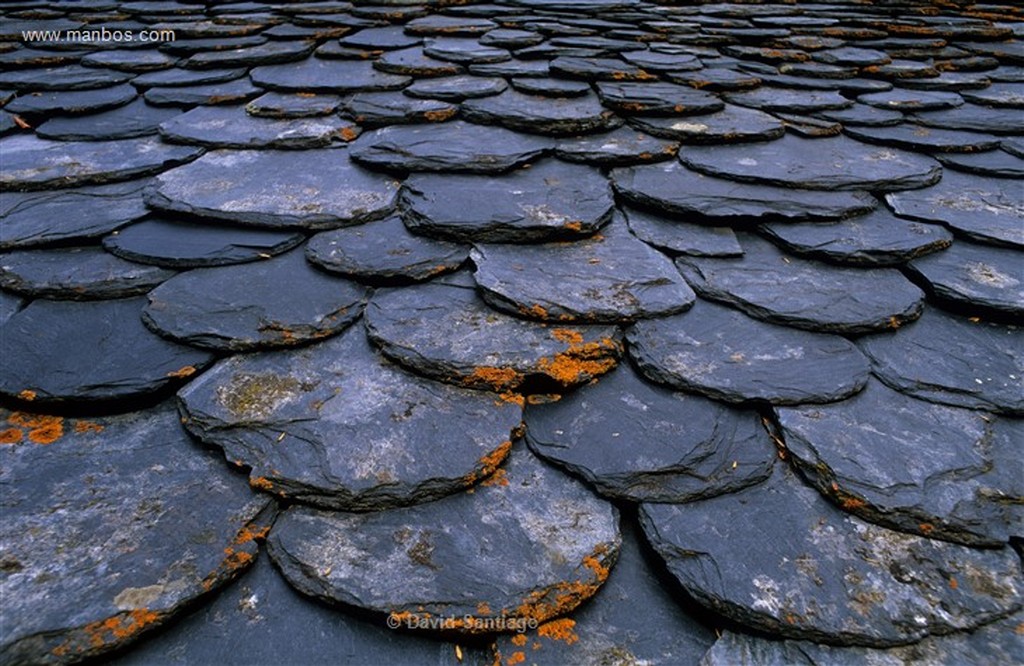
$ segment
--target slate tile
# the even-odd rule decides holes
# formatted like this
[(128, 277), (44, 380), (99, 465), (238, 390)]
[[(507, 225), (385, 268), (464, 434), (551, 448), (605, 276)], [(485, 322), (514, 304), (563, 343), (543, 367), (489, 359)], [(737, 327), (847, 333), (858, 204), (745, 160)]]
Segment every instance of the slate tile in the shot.
[(0, 150), (5, 155), (0, 170), (0, 185), (15, 191), (63, 188), (83, 185), (104, 184), (153, 174), (167, 168), (190, 161), (201, 154), (202, 149), (182, 146), (168, 146), (153, 138), (142, 138), (103, 142), (61, 142), (45, 140), (26, 135), (18, 135), (0, 139)]
[(147, 193), (147, 203), (161, 209), (231, 221), (246, 225), (270, 228), (297, 227), (308, 229), (327, 229), (356, 224), (386, 216), (393, 210), (397, 196), (398, 183), (386, 176), (366, 171), (350, 160), (346, 148), (331, 148), (305, 151), (211, 151), (193, 163), (161, 174), (157, 179), (155, 189)]
[(397, 92), (356, 93), (345, 104), (345, 113), (361, 126), (371, 128), (399, 124), (437, 123), (449, 120), (458, 113), (458, 106), (444, 101), (425, 99), (414, 99)]
[(247, 79), (234, 79), (228, 81), (191, 86), (155, 87), (149, 88), (143, 95), (144, 99), (151, 104), (162, 106), (175, 106), (190, 107), (196, 105), (211, 105), (244, 103), (257, 97), (264, 91), (260, 88), (252, 85)]
[(0, 255), (0, 287), (30, 298), (47, 298), (59, 300), (87, 300), (120, 298), (143, 294), (173, 276), (174, 272), (160, 268), (136, 264), (114, 256), (97, 247), (75, 247), (62, 249), (20, 250)]
[(859, 341), (860, 348), (872, 361), (873, 373), (886, 385), (910, 396), (931, 402), (1014, 415), (1024, 415), (1024, 396), (1019, 388), (1024, 365), (1024, 355), (1021, 330), (1017, 327), (969, 319), (934, 308), (926, 308), (921, 318), (912, 325), (894, 334), (867, 337)]
[(306, 249), (307, 259), (322, 269), (371, 283), (418, 282), (455, 270), (465, 262), (469, 252), (469, 246), (412, 235), (397, 215), (385, 219), (347, 228), (318, 233), (311, 238)]
[(85, 90), (109, 87), (125, 82), (132, 78), (131, 74), (103, 68), (86, 67), (75, 64), (54, 67), (19, 69), (13, 69), (0, 73), (0, 87), (17, 91), (64, 91)]
[(615, 200), (609, 182), (596, 168), (545, 160), (495, 179), (489, 175), (435, 174), (412, 175), (404, 181), (400, 201), (403, 221), (413, 233), (459, 242), (515, 243), (561, 239), (591, 235), (611, 220)]
[(137, 99), (130, 103), (111, 110), (82, 117), (54, 117), (44, 122), (36, 128), (36, 133), (40, 138), (67, 141), (101, 141), (134, 138), (156, 134), (160, 123), (179, 115), (181, 111), (175, 108), (150, 106), (141, 99)]
[(507, 90), (500, 95), (466, 101), (461, 106), (462, 116), (472, 122), (498, 125), (521, 132), (559, 136), (581, 134), (610, 130), (622, 125), (622, 120), (602, 106), (596, 95), (588, 95), (571, 98), (550, 98), (523, 94), (515, 90)]
[(414, 82), (403, 90), (403, 94), (419, 98), (434, 99), (452, 102), (460, 102), (467, 99), (473, 99), (497, 95), (505, 91), (509, 85), (504, 79), (496, 77), (484, 77), (463, 75), (448, 77), (430, 78)]
[(474, 63), (467, 66), (470, 73), (481, 76), (531, 77), (547, 77), (551, 71), (547, 61), (535, 60), (525, 60), (513, 59), (507, 61), (492, 63)]
[(919, 112), (912, 117), (914, 121), (927, 126), (955, 130), (977, 131), (1003, 135), (1019, 134), (1019, 110), (990, 107), (971, 104), (964, 104), (956, 108), (934, 111)]
[(557, 392), (593, 380), (616, 366), (622, 347), (617, 330), (611, 326), (562, 326), (530, 322), (495, 311), (487, 305), (470, 285), (429, 283), (425, 285), (376, 292), (367, 307), (365, 321), (368, 336), (389, 358), (416, 372), (444, 382), (502, 392), (525, 391), (537, 386)]
[(854, 345), (840, 336), (806, 332), (759, 322), (737, 311), (704, 301), (698, 301), (691, 312), (671, 317), (637, 322), (627, 333), (630, 355), (644, 375), (653, 381), (677, 389), (694, 392), (731, 403), (764, 402), (775, 404), (819, 403), (840, 400), (860, 391), (869, 378), (870, 365)]
[(305, 94), (289, 94), (273, 92), (269, 92), (255, 99), (245, 106), (246, 113), (254, 116), (268, 118), (289, 119), (328, 116), (334, 114), (342, 103), (342, 99), (332, 95)]
[(622, 127), (605, 134), (587, 135), (562, 139), (555, 145), (555, 155), (565, 161), (582, 163), (604, 167), (622, 166), (670, 160), (675, 157), (679, 147), (676, 142), (652, 137), (627, 127)]
[(754, 317), (770, 322), (813, 331), (851, 334), (872, 332), (895, 328), (918, 318), (924, 308), (924, 293), (897, 271), (890, 268), (866, 269), (833, 266), (809, 260), (788, 257), (769, 242), (744, 233), (739, 239), (745, 253), (741, 259), (678, 257), (676, 265), (694, 290), (705, 298), (726, 303)]
[(518, 167), (543, 155), (551, 150), (553, 144), (548, 139), (516, 133), (502, 128), (489, 127), (457, 121), (452, 121), (435, 126), (419, 127), (388, 127), (365, 133), (352, 143), (351, 152), (353, 160), (365, 165), (398, 172), (425, 171), (496, 174)]
[(669, 72), (678, 72), (699, 70), (703, 64), (696, 55), (667, 53), (660, 52), (649, 49), (642, 49), (628, 52), (622, 54), (622, 59), (647, 71), (656, 73)]
[(723, 102), (711, 94), (676, 84), (668, 83), (636, 82), (599, 82), (594, 86), (602, 103), (615, 111), (632, 115), (699, 115), (721, 111), (726, 106)]
[(522, 447), (516, 447), (496, 482), (434, 502), (393, 511), (351, 514), (296, 507), (281, 514), (268, 540), (271, 555), (289, 582), (305, 594), (386, 614), (401, 626), (435, 632), (440, 628), (459, 633), (518, 631), (570, 611), (602, 587), (619, 551), (618, 511), (575, 481), (541, 463)]
[(665, 252), (698, 256), (742, 256), (742, 250), (731, 227), (724, 226), (714, 227), (682, 221), (678, 217), (664, 216), (637, 209), (628, 209), (624, 211), (631, 233), (645, 242)]
[(407, 35), (428, 36), (444, 35), (457, 36), (480, 36), (498, 27), (498, 23), (484, 18), (456, 17), (440, 15), (432, 15), (414, 19), (404, 25), (404, 31)]
[(690, 72), (670, 72), (665, 75), (672, 82), (690, 86), (697, 89), (712, 91), (723, 91), (740, 90), (757, 87), (762, 84), (762, 79), (756, 75), (750, 73), (722, 67), (706, 67), (702, 70)]
[(117, 70), (129, 72), (143, 72), (166, 69), (172, 67), (177, 63), (176, 59), (156, 51), (134, 50), (103, 50), (85, 55), (81, 61), (81, 65), (95, 67), (106, 67)]
[(605, 58), (562, 56), (551, 59), (550, 66), (553, 75), (562, 77), (594, 81), (653, 81), (657, 79), (656, 75), (646, 71), (639, 67), (616, 58)]
[(800, 470), (823, 494), (844, 509), (868, 521), (913, 534), (974, 546), (1001, 547), (1019, 530), (1024, 514), (1020, 508), (1021, 484), (1013, 480), (1014, 471), (1003, 466), (1024, 434), (1019, 420), (992, 417), (981, 412), (926, 403), (900, 394), (873, 380), (856, 397), (831, 405), (777, 410), (787, 450)]
[(1024, 85), (1013, 83), (996, 83), (979, 90), (963, 91), (962, 95), (965, 100), (978, 104), (988, 106), (1014, 108), (1019, 109), (1024, 108)]
[(694, 303), (694, 295), (667, 258), (630, 234), (621, 217), (593, 237), (570, 244), (557, 243), (527, 246), (501, 245), (477, 245), (470, 255), (476, 267), (474, 277), (488, 303), (501, 310), (544, 321), (565, 321), (610, 323), (671, 314), (688, 309)]
[(846, 133), (853, 138), (869, 143), (925, 152), (965, 152), (988, 151), (999, 147), (1000, 142), (999, 138), (989, 135), (977, 133), (926, 127), (907, 123), (892, 127), (851, 127), (846, 129)]
[(983, 316), (1002, 317), (1024, 323), (1024, 255), (1019, 250), (986, 246), (958, 240), (950, 249), (932, 256), (916, 259), (908, 264), (908, 270), (922, 282), (931, 295), (952, 307)]
[(806, 139), (789, 135), (776, 142), (749, 145), (693, 146), (680, 153), (680, 160), (684, 165), (709, 175), (740, 181), (811, 189), (830, 190), (868, 189), (886, 191), (921, 188), (939, 181), (942, 171), (941, 166), (930, 157), (867, 145), (845, 137)]
[(268, 530), (267, 499), (253, 493), (213, 455), (191, 442), (179, 424), (174, 408), (166, 404), (148, 411), (86, 420), (0, 410), (9, 444), (1, 449), (0, 484), (4, 489), (5, 575), (0, 585), (5, 601), (5, 618), (0, 635), (0, 652), (9, 663), (66, 663), (100, 655), (129, 643), (182, 612), (188, 605), (234, 578), (254, 561), (257, 543)]
[(722, 111), (692, 118), (631, 117), (629, 121), (631, 125), (652, 135), (695, 144), (710, 143), (714, 144), (735, 142), (766, 141), (782, 137), (785, 132), (783, 123), (776, 118), (759, 110), (730, 105), (726, 105)]
[(753, 219), (784, 219), (789, 220), (838, 219), (870, 212), (878, 205), (874, 197), (865, 192), (822, 192), (811, 190), (784, 189), (772, 186), (744, 183), (705, 175), (687, 168), (676, 162), (612, 170), (610, 175), (617, 193), (628, 201), (672, 216), (702, 222), (706, 220), (741, 224)]
[(248, 114), (242, 107), (200, 106), (165, 121), (159, 125), (161, 137), (169, 143), (195, 145), (218, 149), (232, 148), (241, 149), (302, 149), (323, 147), (347, 137), (355, 138), (357, 131), (352, 124), (337, 117), (284, 119), (264, 118)]
[(36, 300), (10, 318), (3, 327), (0, 346), (6, 365), (0, 376), (0, 394), (30, 403), (56, 406), (97, 405), (126, 405), (174, 386), (208, 365), (213, 359), (211, 354), (164, 340), (143, 327), (140, 317), (146, 299), (138, 298), (88, 302)]
[(0, 290), (0, 328), (11, 317), (23, 308), (28, 302), (12, 293)]
[(512, 87), (519, 92), (530, 95), (537, 95), (556, 98), (577, 97), (588, 95), (592, 89), (589, 83), (575, 80), (527, 76), (518, 76), (510, 80)]
[(431, 38), (425, 41), (424, 55), (437, 59), (452, 62), (466, 66), (474, 64), (496, 63), (508, 61), (512, 56), (507, 50), (481, 44), (475, 39), (454, 37)]
[(364, 48), (386, 50), (392, 50), (406, 48), (421, 44), (423, 40), (419, 37), (406, 34), (402, 26), (389, 26), (387, 27), (369, 27), (345, 36), (338, 40), (340, 45), (355, 48)]
[(189, 86), (226, 82), (246, 76), (247, 70), (243, 68), (229, 69), (187, 70), (176, 68), (142, 74), (131, 79), (131, 84), (137, 88)]
[(489, 30), (480, 36), (478, 41), (483, 45), (509, 49), (513, 49), (536, 45), (544, 41), (544, 36), (533, 31), (517, 29), (501, 28), (496, 25), (494, 29)]
[(816, 491), (802, 484), (788, 467), (778, 462), (769, 481), (740, 492), (689, 504), (643, 504), (640, 513), (644, 531), (677, 579), (698, 601), (744, 625), (779, 636), (838, 645), (885, 647), (917, 641), (926, 636), (973, 629), (1018, 610), (1021, 581), (1018, 558), (1008, 550), (982, 550), (905, 534), (866, 523), (831, 506)]
[[(263, 45), (269, 41), (267, 37), (251, 34), (242, 34), (250, 31), (250, 27), (244, 24), (236, 25), (198, 21), (177, 21), (172, 27), (176, 32), (183, 31), (180, 36), (186, 36), (196, 28), (209, 36), (202, 37), (198, 35), (161, 44), (159, 50), (181, 57), (187, 57), (195, 54), (219, 51), (233, 51)], [(264, 26), (255, 26), (257, 30)], [(199, 70), (191, 70), (198, 74)]]
[(192, 55), (182, 63), (183, 67), (189, 69), (252, 67), (297, 61), (307, 57), (313, 51), (314, 43), (310, 41), (271, 41), (263, 44), (227, 50), (204, 51)]
[(126, 83), (115, 86), (97, 89), (43, 92), (18, 96), (4, 106), (5, 110), (12, 113), (33, 116), (90, 114), (122, 106), (133, 100), (137, 96), (136, 89)]
[(947, 168), (987, 177), (1024, 179), (1024, 161), (1021, 157), (1004, 149), (987, 151), (980, 153), (950, 153), (937, 155), (937, 159)]
[(782, 89), (769, 86), (765, 86), (751, 91), (727, 93), (722, 96), (732, 104), (753, 108), (769, 112), (798, 113), (811, 113), (829, 110), (846, 108), (852, 105), (853, 101), (834, 91), (809, 91)]
[(354, 327), (344, 334), (313, 346), (293, 351), (235, 356), (223, 361), (179, 393), (185, 426), (203, 441), (222, 448), (227, 459), (250, 468), (250, 485), (285, 497), (344, 511), (374, 511), (436, 500), (470, 486), (495, 471), (511, 447), (510, 440), (521, 419), (521, 407), (514, 402), (500, 400), (496, 394), (448, 386), (409, 374), (388, 363), (371, 349), (361, 328)]
[(268, 90), (291, 92), (342, 94), (348, 93), (396, 90), (404, 87), (412, 81), (409, 77), (390, 74), (376, 70), (370, 62), (342, 62), (317, 58), (307, 58), (299, 64), (269, 65), (251, 69), (250, 76), (253, 83)]
[(461, 65), (427, 56), (420, 45), (386, 52), (374, 61), (373, 66), (378, 70), (392, 74), (419, 77), (446, 76), (454, 76), (462, 73), (464, 69)]

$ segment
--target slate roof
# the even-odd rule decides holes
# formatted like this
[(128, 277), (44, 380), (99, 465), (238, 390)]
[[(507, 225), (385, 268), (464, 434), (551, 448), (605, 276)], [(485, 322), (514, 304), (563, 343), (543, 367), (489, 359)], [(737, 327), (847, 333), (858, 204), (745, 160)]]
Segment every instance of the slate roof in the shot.
[[(1021, 556), (1024, 539), (1024, 296), (1024, 12), (1015, 2), (827, 0), (796, 4), (592, 0), (199, 2), (192, 0), (15, 0), (0, 7), (0, 526), (0, 663), (68, 663), (96, 657), (122, 664), (862, 664), (1024, 663)], [(26, 40), (23, 30), (175, 31), (158, 42)]]

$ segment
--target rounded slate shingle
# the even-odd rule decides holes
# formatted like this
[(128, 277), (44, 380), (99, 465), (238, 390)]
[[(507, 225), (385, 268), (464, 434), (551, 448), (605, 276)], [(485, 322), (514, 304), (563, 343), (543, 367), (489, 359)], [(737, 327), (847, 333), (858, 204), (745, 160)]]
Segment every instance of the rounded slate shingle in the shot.
[(5, 110), (13, 113), (31, 116), (56, 114), (63, 115), (88, 114), (107, 110), (125, 105), (137, 97), (136, 89), (127, 84), (94, 90), (68, 91), (58, 91), (22, 96), (16, 98), (4, 106)]
[(154, 107), (139, 99), (112, 110), (83, 117), (54, 117), (41, 124), (35, 131), (40, 138), (68, 141), (82, 140), (87, 141), (101, 141), (132, 138), (156, 134), (160, 124), (182, 113), (179, 109), (167, 107)]
[(566, 98), (550, 98), (533, 95), (526, 95), (515, 90), (507, 90), (500, 95), (465, 101), (461, 107), (462, 116), (470, 121), (485, 124), (494, 124), (522, 132), (558, 136), (582, 134), (609, 130), (622, 125), (622, 120), (602, 106), (596, 95), (589, 95)]
[(248, 114), (240, 107), (205, 107), (201, 106), (161, 123), (160, 134), (168, 142), (203, 146), (210, 148), (229, 148), (248, 149), (252, 148), (293, 149), (316, 148), (326, 146), (333, 142), (355, 137), (357, 133), (352, 124), (336, 117), (320, 118), (276, 119), (259, 117)]
[(346, 94), (347, 93), (395, 90), (403, 88), (412, 81), (409, 77), (390, 74), (375, 69), (370, 62), (359, 62), (327, 60), (313, 57), (305, 60), (297, 65), (288, 64), (257, 67), (250, 72), (251, 79), (256, 85), (269, 90), (289, 92)]
[(174, 275), (173, 271), (126, 261), (96, 247), (76, 247), (70, 248), (14, 251), (0, 256), (0, 287), (33, 298), (49, 298), (61, 300), (84, 300), (121, 298), (145, 293)]
[(644, 211), (627, 209), (625, 213), (630, 231), (637, 237), (652, 246), (672, 254), (685, 254), (699, 256), (738, 256), (743, 254), (732, 228), (726, 226), (708, 226), (682, 221), (677, 217), (667, 217)]
[(631, 125), (655, 136), (681, 141), (688, 144), (711, 144), (762, 141), (772, 140), (782, 137), (785, 133), (784, 125), (780, 120), (764, 112), (733, 105), (726, 105), (724, 109), (710, 114), (693, 117), (667, 117), (633, 116), (629, 119)]
[(959, 241), (946, 251), (914, 260), (908, 264), (908, 270), (922, 280), (928, 290), (939, 300), (966, 311), (984, 315), (1009, 318), (1021, 323), (1024, 319), (1024, 256), (1019, 250), (987, 246)]

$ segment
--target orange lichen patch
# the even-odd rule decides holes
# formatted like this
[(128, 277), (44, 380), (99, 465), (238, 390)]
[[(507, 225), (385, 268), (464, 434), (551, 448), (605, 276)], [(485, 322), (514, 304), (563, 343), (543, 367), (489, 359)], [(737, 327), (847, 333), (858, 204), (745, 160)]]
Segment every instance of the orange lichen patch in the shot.
[(254, 557), (252, 553), (245, 551), (239, 551), (227, 546), (224, 550), (225, 558), (223, 565), (225, 569), (232, 570), (239, 569), (247, 566), (253, 561)]
[(38, 444), (51, 444), (64, 435), (63, 417), (44, 415), (35, 415), (22, 412), (13, 412), (7, 419), (9, 425), (14, 426), (11, 430), (18, 429), (22, 431), (21, 436), (27, 436), (28, 440)]
[(236, 536), (233, 543), (240, 545), (251, 542), (264, 540), (269, 532), (270, 526), (263, 526), (256, 528), (249, 526), (244, 526)]
[(511, 638), (511, 643), (516, 646), (520, 647), (524, 646), (527, 642), (527, 638), (525, 634), (517, 634)]
[(359, 134), (356, 130), (350, 127), (346, 127), (341, 129), (339, 133), (342, 139), (347, 142), (355, 140)]
[(566, 221), (562, 226), (569, 231), (578, 232), (582, 231), (582, 223), (579, 221)]
[(97, 423), (85, 420), (79, 420), (74, 423), (73, 429), (76, 434), (95, 433), (103, 432), (104, 427)]
[(480, 602), (477, 607), (476, 611), (477, 615), (490, 615), (492, 612), (489, 606), (486, 602)]
[(518, 311), (527, 316), (531, 316), (542, 319), (548, 318), (548, 313), (546, 309), (538, 304), (535, 304), (527, 308), (520, 306)]
[(579, 331), (565, 328), (556, 328), (551, 330), (551, 336), (556, 340), (570, 344), (579, 344), (583, 342), (583, 336)]
[[(479, 469), (463, 477), (462, 482), (467, 486), (473, 485), (481, 479), (494, 475), (499, 466), (506, 458), (512, 447), (512, 441), (506, 440), (495, 449), (478, 460)], [(495, 483), (490, 483), (486, 482), (481, 485), (495, 485)], [(500, 485), (507, 485), (507, 479), (506, 482)], [(500, 470), (503, 474), (505, 470)]]
[(452, 108), (438, 111), (428, 111), (423, 114), (425, 119), (430, 122), (443, 122), (453, 117), (457, 113), (457, 108), (453, 107)]
[(927, 523), (921, 523), (918, 527), (922, 534), (927, 535), (934, 531), (934, 525)]
[(490, 476), (482, 481), (480, 485), (485, 486), (508, 486), (509, 482), (507, 476), (506, 470), (502, 469), (498, 469)]
[(177, 370), (166, 373), (168, 377), (185, 378), (195, 374), (197, 370), (194, 366), (188, 365), (190, 366), (185, 366)]
[(15, 444), (21, 441), (23, 435), (21, 430), (17, 428), (10, 428), (0, 431), (0, 444)]
[[(99, 621), (87, 624), (82, 630), (91, 648), (99, 648), (110, 644), (119, 643), (142, 632), (145, 628), (161, 620), (160, 614), (144, 608), (134, 610)], [(57, 655), (66, 654), (71, 647), (68, 642), (52, 651)]]
[(37, 393), (31, 390), (26, 389), (19, 392), (18, 397), (23, 400), (28, 401), (32, 401), (36, 399)]
[(253, 488), (260, 490), (269, 491), (274, 489), (274, 485), (268, 478), (261, 476), (249, 478), (249, 485)]
[(610, 338), (603, 338), (597, 342), (583, 343), (570, 343), (569, 349), (550, 358), (541, 358), (538, 363), (538, 369), (563, 385), (570, 386), (603, 374), (614, 368), (618, 364), (617, 357), (621, 345)]
[(610, 568), (602, 564), (600, 560), (591, 555), (589, 555), (583, 559), (583, 564), (589, 569), (594, 572), (599, 581), (605, 581), (610, 573)]
[(503, 392), (499, 394), (499, 401), (495, 404), (499, 406), (503, 403), (509, 403), (517, 405), (521, 407), (525, 406), (525, 399), (523, 395), (512, 392)]
[(841, 505), (844, 510), (851, 511), (864, 507), (866, 504), (863, 500), (853, 497), (844, 497), (841, 501)]
[(954, 590), (958, 589), (958, 582), (955, 577), (950, 577), (948, 583), (949, 581), (949, 587)]
[(576, 622), (568, 617), (548, 622), (539, 626), (537, 632), (541, 636), (553, 640), (561, 641), (570, 645), (579, 641), (579, 636), (575, 633), (574, 629)]
[(514, 666), (525, 661), (526, 657), (524, 651), (514, 651), (505, 661), (506, 666)]
[(901, 325), (899, 320), (896, 316), (892, 316), (889, 321), (889, 325), (888, 327), (894, 330), (898, 329)]
[(522, 378), (521, 374), (512, 368), (505, 368), (489, 366), (475, 367), (467, 381), (472, 385), (484, 385), (488, 387), (499, 391), (511, 388), (518, 384)]

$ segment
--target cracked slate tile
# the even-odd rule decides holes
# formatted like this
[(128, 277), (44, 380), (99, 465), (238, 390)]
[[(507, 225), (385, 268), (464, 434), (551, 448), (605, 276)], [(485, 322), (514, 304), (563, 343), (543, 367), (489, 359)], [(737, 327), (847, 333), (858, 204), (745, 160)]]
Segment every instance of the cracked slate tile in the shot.
[(230, 581), (251, 564), (269, 525), (268, 499), (252, 492), (212, 454), (193, 443), (181, 428), (173, 406), (167, 405), (118, 416), (76, 419), (0, 409), (6, 446), (0, 447), (0, 485), (3, 489), (4, 576), (0, 584), (6, 609), (0, 637), (0, 654), (7, 663), (55, 664), (95, 657), (127, 644), (179, 614), (192, 603)]
[(159, 127), (161, 137), (168, 143), (195, 145), (217, 149), (229, 148), (244, 149), (302, 149), (323, 147), (347, 137), (356, 138), (356, 129), (352, 124), (337, 117), (321, 118), (276, 119), (259, 117), (246, 113), (242, 107), (211, 106), (200, 106), (162, 122)]
[(494, 472), (507, 454), (521, 419), (521, 407), (513, 401), (500, 400), (496, 394), (448, 386), (407, 373), (375, 353), (360, 326), (316, 345), (291, 351), (234, 356), (223, 361), (178, 393), (185, 426), (202, 441), (223, 448), (226, 459), (249, 468), (251, 486), (291, 499), (341, 511), (375, 511), (436, 500), (469, 487)]
[(542, 381), (557, 392), (590, 381), (614, 368), (622, 351), (620, 335), (613, 326), (560, 326), (527, 321), (490, 309), (472, 286), (431, 283), (415, 287), (378, 291), (369, 302), (364, 318), (368, 336), (388, 357), (418, 373), (441, 381), (502, 392), (520, 390)]
[(175, 275), (174, 271), (134, 263), (117, 257), (98, 247), (71, 247), (55, 249), (18, 250), (0, 255), (0, 287), (29, 298), (44, 298), (60, 300), (100, 300), (121, 298), (143, 294)]
[(421, 631), (447, 630), (458, 633), (507, 632), (568, 613), (599, 590), (614, 564), (621, 544), (617, 510), (574, 480), (540, 462), (520, 445), (511, 452), (508, 462), (492, 483), (433, 502), (391, 511), (357, 514), (325, 511), (304, 507), (291, 507), (280, 516), (268, 540), (271, 556), (291, 585), (314, 598), (389, 614), (391, 618)]

